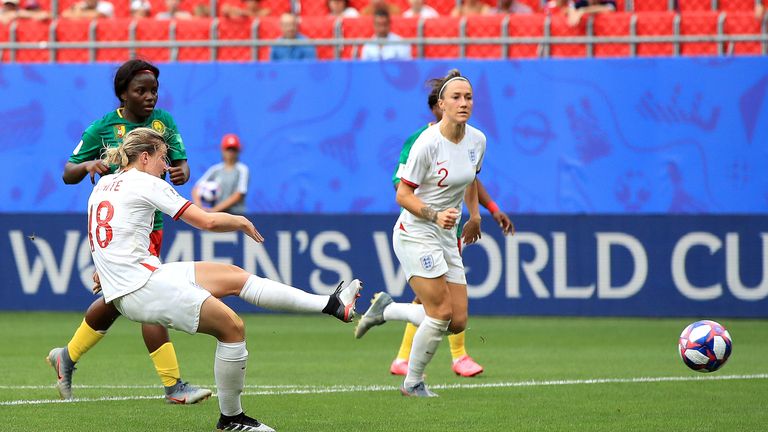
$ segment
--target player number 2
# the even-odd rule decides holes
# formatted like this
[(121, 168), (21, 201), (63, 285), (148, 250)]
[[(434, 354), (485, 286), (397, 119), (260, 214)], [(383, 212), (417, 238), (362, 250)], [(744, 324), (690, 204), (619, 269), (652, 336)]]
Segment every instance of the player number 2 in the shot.
[[(98, 204), (94, 215), (91, 207), (89, 212), (88, 225), (89, 240), (91, 249), (93, 252), (94, 248), (93, 238), (94, 232), (92, 228), (92, 222), (95, 217), (95, 224), (96, 222), (95, 234), (98, 245), (102, 248), (106, 248), (112, 240), (113, 236), (112, 228), (109, 224), (114, 215), (114, 206), (108, 201), (103, 201)], [(102, 214), (104, 209), (106, 209), (106, 213)]]
[(448, 170), (445, 168), (440, 168), (438, 171), (438, 175), (442, 175), (442, 178), (438, 181), (437, 185), (440, 187), (448, 187), (448, 185), (443, 183), (447, 177), (448, 175)]

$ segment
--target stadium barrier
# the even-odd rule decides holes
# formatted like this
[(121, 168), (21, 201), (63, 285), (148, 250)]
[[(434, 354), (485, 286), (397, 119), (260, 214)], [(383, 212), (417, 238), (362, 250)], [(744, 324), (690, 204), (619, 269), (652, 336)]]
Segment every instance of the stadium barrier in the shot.
[[(484, 219), (484, 235), (479, 244), (464, 248), (471, 314), (483, 315), (666, 316), (768, 318), (768, 220), (763, 216), (658, 216), (512, 215), (518, 229), (517, 235), (504, 237), (489, 218)], [(166, 222), (163, 259), (167, 262), (186, 260), (207, 260), (240, 265), (248, 271), (318, 293), (329, 293), (342, 280), (360, 278), (366, 283), (360, 307), (364, 311), (372, 294), (383, 289), (405, 302), (413, 299), (391, 246), (391, 231), (397, 215), (344, 215), (251, 215), (266, 240), (262, 246), (238, 233), (203, 233), (178, 222)], [(5, 278), (0, 295), (0, 310), (84, 310), (93, 299), (90, 289), (93, 270), (84, 214), (0, 214), (0, 251), (0, 269)], [(236, 299), (230, 303), (239, 311), (258, 310)]]

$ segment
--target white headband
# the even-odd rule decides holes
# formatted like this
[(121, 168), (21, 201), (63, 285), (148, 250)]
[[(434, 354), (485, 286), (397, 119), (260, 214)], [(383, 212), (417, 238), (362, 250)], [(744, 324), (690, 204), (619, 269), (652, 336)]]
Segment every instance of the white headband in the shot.
[(457, 76), (451, 78), (444, 83), (441, 88), (438, 94), (438, 99), (442, 99), (443, 92), (448, 84), (453, 81), (458, 80), (463, 80), (470, 84), (471, 86), (471, 83), (469, 83), (468, 79), (462, 76)]

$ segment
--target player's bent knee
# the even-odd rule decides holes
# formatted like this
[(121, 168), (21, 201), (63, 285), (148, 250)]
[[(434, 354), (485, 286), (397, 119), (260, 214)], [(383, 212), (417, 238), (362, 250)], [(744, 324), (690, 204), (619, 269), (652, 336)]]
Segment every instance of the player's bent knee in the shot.
[(449, 323), (448, 331), (453, 334), (457, 334), (463, 332), (466, 328), (466, 326), (467, 322), (465, 318), (464, 320), (452, 320), (450, 324)]

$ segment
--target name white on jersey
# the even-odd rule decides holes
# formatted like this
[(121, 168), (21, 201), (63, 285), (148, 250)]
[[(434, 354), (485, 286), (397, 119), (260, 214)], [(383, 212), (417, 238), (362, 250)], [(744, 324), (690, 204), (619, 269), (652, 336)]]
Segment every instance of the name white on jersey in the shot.
[(160, 267), (160, 260), (149, 253), (149, 236), (153, 227), (154, 213), (157, 209), (177, 219), (191, 203), (180, 195), (166, 182), (159, 178), (135, 169), (102, 177), (92, 191), (88, 203), (88, 231), (93, 260), (100, 278), (105, 301), (109, 302), (140, 288), (147, 282), (154, 268)]

